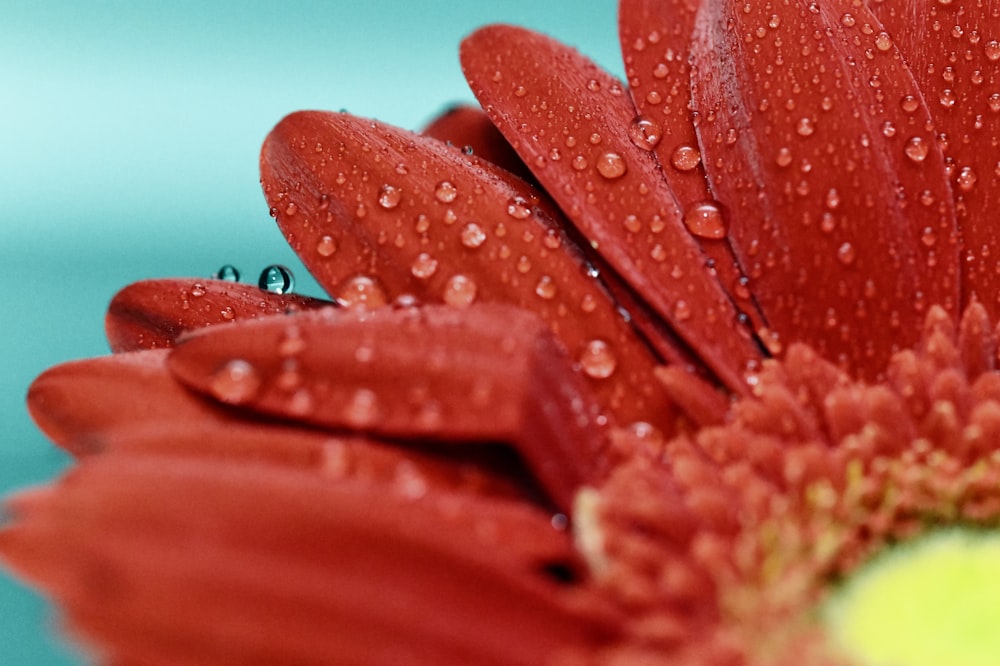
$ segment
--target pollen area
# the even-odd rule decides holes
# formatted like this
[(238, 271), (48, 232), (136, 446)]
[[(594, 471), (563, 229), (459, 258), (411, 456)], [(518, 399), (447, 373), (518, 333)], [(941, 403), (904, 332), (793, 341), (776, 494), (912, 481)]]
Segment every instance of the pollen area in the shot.
[(1000, 616), (1000, 532), (954, 528), (933, 533), (915, 541), (892, 548), (851, 576), (846, 584), (834, 594), (825, 606), (824, 617), (828, 636), (852, 663), (864, 666), (891, 664), (898, 666), (985, 666), (995, 664), (1000, 653), (1000, 634), (996, 630), (996, 618)]

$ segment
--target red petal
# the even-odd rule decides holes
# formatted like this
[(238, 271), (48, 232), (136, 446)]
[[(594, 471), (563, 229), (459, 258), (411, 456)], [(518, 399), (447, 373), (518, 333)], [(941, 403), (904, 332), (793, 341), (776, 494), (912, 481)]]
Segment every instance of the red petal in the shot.
[[(710, 203), (724, 213), (724, 209), (710, 192), (697, 138), (691, 106), (690, 53), (691, 39), (700, 0), (622, 0), (619, 4), (619, 34), (630, 95), (660, 165), (663, 175), (685, 214), (695, 216), (699, 210), (707, 212), (713, 210), (703, 204)], [(705, 254), (713, 261), (718, 280), (740, 309), (752, 318), (755, 330), (764, 325), (763, 318), (745, 285), (746, 279), (738, 264), (728, 237), (694, 236)], [(718, 233), (724, 233), (724, 219), (720, 215)]]
[(502, 168), (530, 182), (533, 181), (533, 176), (507, 141), (482, 110), (471, 106), (460, 105), (453, 107), (437, 118), (423, 130), (423, 134), (448, 143)]
[(575, 51), (545, 36), (510, 26), (490, 26), (477, 31), (463, 42), (461, 53), (463, 68), (475, 94), (493, 120), (551, 194), (603, 258), (664, 318), (730, 388), (745, 390), (740, 373), (747, 362), (760, 356), (747, 336), (737, 332), (737, 312), (705, 265), (706, 259), (685, 229), (680, 211), (653, 155), (630, 140), (630, 130), (636, 113), (617, 81)]
[(546, 572), (576, 565), (569, 538), (551, 526), (549, 515), (522, 504), (434, 493), (415, 500), (361, 483), (335, 483), (292, 469), (130, 456), (103, 456), (90, 459), (48, 492), (14, 503), (16, 523), (0, 534), (0, 551), (11, 566), (42, 585), (62, 604), (72, 625), (104, 648), (113, 661), (169, 663), (442, 663), (537, 664), (569, 648), (588, 649), (609, 636), (608, 624), (594, 618), (595, 602), (575, 585), (558, 585)]
[(143, 281), (129, 285), (116, 294), (109, 306), (105, 322), (106, 334), (113, 352), (170, 347), (179, 335), (187, 331), (207, 326), (263, 316), (283, 314), (332, 305), (330, 302), (296, 295), (272, 293), (249, 285), (217, 280), (179, 279), (160, 279)]
[(906, 0), (892, 3), (872, 3), (871, 8), (884, 24), (889, 38), (898, 46), (917, 82), (933, 119), (935, 131), (940, 137), (955, 200), (963, 247), (961, 257), (963, 307), (977, 296), (993, 320), (1000, 318), (1000, 273), (996, 269), (1000, 246), (1000, 235), (996, 231), (995, 212), (1000, 206), (1000, 174), (998, 170), (997, 138), (1000, 134), (1000, 96), (998, 90), (1000, 79), (996, 63), (1000, 56), (1000, 48), (996, 9), (989, 3), (962, 1), (943, 3)]
[(463, 310), (430, 306), (414, 310), (327, 311), (204, 331), (179, 343), (169, 360), (170, 369), (188, 385), (226, 402), (327, 427), (356, 429), (386, 436), (453, 441), (510, 442), (520, 453), (558, 505), (568, 507), (577, 486), (596, 483), (603, 473), (604, 435), (598, 410), (580, 376), (572, 371), (560, 347), (542, 322), (529, 313), (509, 306), (479, 306)]
[(954, 313), (958, 303), (955, 218), (940, 153), (930, 127), (927, 109), (920, 106), (907, 115), (898, 102), (918, 89), (893, 47), (880, 41), (878, 21), (857, 3), (844, 0), (823, 5), (730, 2), (704, 3), (694, 42), (696, 101), (703, 154), (714, 192), (731, 210), (730, 233), (768, 322), (787, 348), (789, 341), (806, 341), (824, 355), (870, 377), (882, 371), (893, 349), (916, 343), (925, 309), (936, 302)]
[[(280, 225), (305, 264), (330, 293), (348, 304), (362, 300), (378, 304), (395, 299), (460, 305), (497, 302), (518, 304), (541, 315), (590, 377), (595, 390), (621, 421), (647, 420), (669, 432), (673, 427), (671, 410), (651, 371), (657, 361), (623, 318), (582, 257), (560, 228), (561, 215), (521, 181), (487, 163), (431, 139), (343, 114), (303, 112), (284, 118), (264, 143), (261, 166), (265, 192)], [(612, 357), (610, 375), (591, 363), (595, 344)]]
[(96, 453), (138, 453), (251, 461), (313, 470), (326, 477), (362, 479), (404, 489), (451, 488), (474, 493), (512, 495), (534, 490), (504, 478), (502, 459), (481, 456), (441, 457), (360, 437), (335, 437), (327, 433), (266, 420), (218, 405), (183, 388), (166, 370), (166, 353), (158, 350), (123, 354), (68, 363), (48, 370), (32, 384), (27, 401), (33, 417), (49, 437), (76, 455)]

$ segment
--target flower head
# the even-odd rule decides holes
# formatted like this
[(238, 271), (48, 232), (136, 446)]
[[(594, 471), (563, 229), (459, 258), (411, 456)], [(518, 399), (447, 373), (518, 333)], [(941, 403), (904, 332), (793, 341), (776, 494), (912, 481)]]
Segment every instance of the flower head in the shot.
[[(773, 2), (622, 0), (620, 28), (627, 86), (552, 38), (510, 26), (483, 27), (462, 43), (461, 63), (483, 110), (452, 109), (420, 135), (343, 113), (297, 112), (283, 119), (265, 141), (260, 161), (265, 198), (286, 238), (333, 300), (310, 299), (219, 280), (155, 280), (132, 285), (114, 297), (106, 321), (114, 356), (58, 365), (35, 381), (28, 403), (41, 428), (80, 460), (57, 484), (10, 500), (14, 523), (0, 534), (0, 552), (10, 566), (57, 598), (74, 630), (112, 662), (523, 663), (869, 663), (876, 659), (917, 659), (846, 638), (834, 591), (882, 553), (947, 525), (995, 528), (1000, 514), (1000, 373), (997, 367), (997, 235), (989, 225), (998, 153), (993, 144), (998, 22), (988, 7), (959, 2)], [(984, 647), (923, 652), (953, 664)]]

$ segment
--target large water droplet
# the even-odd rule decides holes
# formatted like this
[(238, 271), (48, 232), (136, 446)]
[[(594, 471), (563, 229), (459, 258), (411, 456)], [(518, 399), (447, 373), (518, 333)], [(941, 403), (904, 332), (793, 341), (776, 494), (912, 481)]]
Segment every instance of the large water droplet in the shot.
[(542, 275), (536, 285), (535, 292), (539, 297), (548, 300), (554, 298), (557, 292), (557, 287), (555, 282), (550, 275)]
[(625, 160), (620, 154), (613, 152), (605, 152), (598, 157), (596, 161), (596, 168), (600, 175), (607, 179), (612, 180), (622, 177), (627, 172), (627, 166)]
[(506, 210), (508, 215), (513, 218), (519, 220), (523, 220), (527, 218), (532, 214), (527, 200), (520, 196), (515, 196), (508, 200)]
[(643, 150), (652, 151), (660, 142), (662, 138), (662, 129), (655, 121), (648, 117), (644, 116), (637, 116), (630, 124), (628, 131), (630, 140), (638, 147)]
[(579, 363), (585, 374), (592, 378), (599, 379), (610, 377), (616, 369), (617, 360), (609, 344), (601, 339), (595, 339), (586, 343), (579, 357)]
[(231, 282), (238, 282), (240, 278), (240, 274), (237, 268), (231, 265), (227, 264), (219, 268), (219, 270), (215, 273), (213, 277), (220, 280)]
[(212, 375), (209, 386), (212, 395), (221, 401), (232, 404), (242, 404), (254, 398), (257, 394), (261, 385), (261, 379), (256, 369), (247, 361), (240, 359), (233, 359), (224, 364), (219, 370)]
[(361, 306), (372, 308), (384, 306), (387, 302), (387, 296), (381, 285), (374, 279), (367, 276), (361, 275), (350, 278), (341, 284), (335, 296), (337, 302), (344, 307)]
[(483, 229), (477, 223), (471, 222), (466, 224), (461, 233), (461, 241), (464, 246), (470, 248), (478, 248), (484, 243), (487, 237)]
[(437, 200), (442, 203), (452, 203), (457, 197), (458, 191), (454, 184), (446, 180), (438, 183), (435, 188), (434, 195)]
[(384, 184), (380, 189), (378, 200), (379, 205), (385, 209), (392, 209), (398, 206), (402, 197), (400, 190), (392, 185)]
[(718, 204), (712, 201), (703, 201), (690, 206), (684, 213), (683, 220), (686, 227), (694, 235), (702, 238), (715, 239), (720, 239), (725, 237), (727, 233), (727, 228), (724, 216)]
[(329, 235), (322, 235), (317, 242), (316, 250), (319, 255), (325, 258), (332, 256), (336, 252), (337, 248), (335, 240)]
[(467, 306), (474, 302), (478, 288), (474, 280), (462, 274), (458, 274), (451, 277), (447, 282), (443, 296), (444, 302), (450, 305), (457, 306)]
[(671, 156), (671, 164), (676, 169), (683, 172), (690, 171), (696, 168), (701, 163), (701, 154), (697, 147), (691, 145), (683, 144), (676, 147)]
[(906, 156), (912, 161), (916, 163), (921, 163), (926, 159), (930, 148), (927, 141), (919, 136), (912, 136), (907, 142), (904, 149)]
[(280, 294), (290, 293), (294, 288), (294, 277), (291, 271), (287, 267), (277, 264), (266, 267), (259, 276), (258, 287), (271, 293)]
[(420, 253), (414, 260), (411, 265), (411, 274), (420, 279), (428, 279), (435, 273), (438, 267), (438, 261), (427, 253)]

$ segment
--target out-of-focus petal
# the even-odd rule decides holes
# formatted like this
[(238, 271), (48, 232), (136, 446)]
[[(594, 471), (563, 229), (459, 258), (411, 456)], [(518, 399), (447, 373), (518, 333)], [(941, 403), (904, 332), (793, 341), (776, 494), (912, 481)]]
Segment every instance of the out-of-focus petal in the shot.
[(152, 350), (90, 359), (58, 365), (42, 374), (32, 385), (27, 400), (33, 417), (48, 436), (75, 455), (102, 454), (151, 454), (195, 458), (251, 461), (311, 470), (329, 479), (360, 479), (414, 492), (445, 488), (473, 493), (513, 496), (532, 492), (536, 489), (517, 481), (511, 462), (497, 451), (461, 451), (465, 456), (447, 455), (424, 444), (411, 447), (395, 445), (355, 435), (339, 436), (323, 431), (267, 419), (229, 407), (183, 388), (166, 369), (166, 350)]
[(448, 143), (504, 169), (530, 182), (533, 181), (533, 175), (507, 141), (482, 110), (476, 107), (465, 105), (456, 105), (435, 119), (423, 130), (423, 134)]
[(704, 253), (713, 261), (718, 280), (739, 308), (750, 317), (756, 331), (764, 325), (763, 317), (753, 300), (726, 233), (726, 208), (711, 195), (697, 139), (691, 105), (690, 51), (692, 34), (700, 0), (622, 0), (619, 4), (619, 35), (629, 92), (638, 114), (637, 131), (652, 146), (663, 174), (692, 228), (701, 232), (692, 234)]
[(551, 524), (549, 515), (522, 503), (438, 493), (415, 497), (384, 492), (381, 487), (357, 482), (334, 483), (292, 468), (141, 456), (100, 456), (88, 459), (53, 488), (12, 501), (13, 524), (0, 535), (0, 553), (7, 563), (48, 591), (63, 606), (71, 628), (93, 642), (114, 663), (344, 663), (539, 664), (564, 652), (592, 648), (615, 630), (609, 614), (576, 584), (563, 582), (576, 565), (568, 535)]
[(106, 335), (113, 351), (119, 352), (170, 347), (180, 334), (197, 328), (264, 316), (293, 313), (304, 310), (333, 305), (331, 302), (297, 295), (272, 293), (249, 285), (220, 280), (174, 278), (140, 281), (126, 287), (117, 293), (110, 303), (105, 320)]
[(995, 157), (1000, 133), (1000, 37), (996, 7), (989, 3), (960, 0), (952, 2), (929, 2), (925, 0), (905, 0), (897, 2), (868, 2), (887, 30), (881, 39), (895, 42), (921, 89), (896, 101), (906, 112), (922, 93), (944, 153), (962, 237), (961, 269), (963, 307), (976, 297), (995, 321), (1000, 314), (1000, 272), (997, 268), (1000, 255), (1000, 235), (997, 231), (996, 212), (1000, 204), (1000, 168)]
[(892, 43), (883, 41), (876, 17), (855, 2), (759, 4), (730, 1), (703, 4), (694, 40), (695, 94), (702, 153), (714, 193), (730, 207), (730, 234), (765, 316), (783, 345), (802, 340), (814, 346), (822, 355), (868, 377), (876, 376), (895, 349), (915, 344), (926, 308), (939, 303), (955, 314), (958, 306), (957, 239), (954, 211), (939, 147), (931, 130), (927, 109), (918, 98), (909, 113), (900, 108), (901, 99), (917, 94), (917, 86)]
[(482, 28), (464, 40), (461, 50), (462, 67), (479, 102), (590, 244), (677, 333), (729, 388), (744, 391), (741, 371), (748, 362), (760, 357), (757, 349), (737, 321), (737, 312), (705, 264), (707, 260), (684, 226), (681, 212), (646, 141), (640, 137), (633, 143), (635, 110), (619, 83), (579, 53), (543, 35), (516, 27), (499, 25)]
[(557, 504), (566, 509), (579, 485), (596, 483), (605, 473), (605, 434), (599, 409), (582, 378), (572, 370), (560, 346), (543, 322), (529, 312), (511, 306), (481, 306), (461, 310), (444, 306), (364, 312), (331, 310), (281, 319), (262, 320), (237, 327), (207, 329), (178, 343), (168, 361), (169, 368), (187, 385), (227, 403), (330, 428), (344, 428), (386, 436), (454, 442), (507, 442), (514, 446)]
[(651, 370), (659, 362), (624, 319), (581, 254), (564, 233), (560, 213), (522, 181), (488, 163), (432, 139), (344, 114), (302, 111), (285, 118), (266, 139), (260, 160), (265, 193), (279, 224), (305, 264), (332, 296), (347, 304), (380, 305), (388, 301), (442, 303), (461, 307), (476, 303), (512, 303), (536, 312), (550, 325), (602, 399), (622, 421), (649, 420), (668, 432), (672, 427), (672, 414)]

